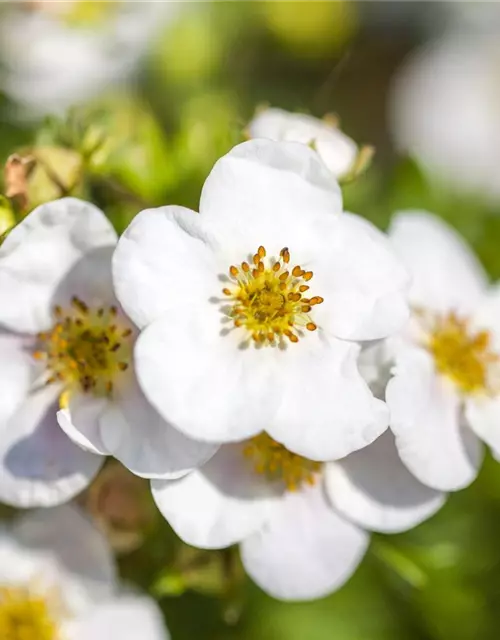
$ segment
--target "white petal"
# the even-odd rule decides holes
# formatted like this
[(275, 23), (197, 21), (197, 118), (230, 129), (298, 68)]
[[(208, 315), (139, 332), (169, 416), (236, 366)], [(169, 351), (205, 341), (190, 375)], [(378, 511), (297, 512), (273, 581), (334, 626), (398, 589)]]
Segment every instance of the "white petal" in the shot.
[(197, 440), (216, 442), (242, 440), (258, 433), (269, 422), (279, 398), (271, 385), (274, 369), (274, 349), (241, 348), (234, 333), (228, 332), (220, 322), (221, 314), (209, 304), (183, 310), (185, 314), (173, 314), (156, 322), (143, 331), (136, 344), (135, 353), (136, 372), (139, 383), (148, 399), (163, 417), (178, 430)]
[(407, 211), (396, 214), (392, 221), (389, 233), (393, 246), (412, 275), (412, 286), (410, 292), (411, 304), (446, 313), (452, 309), (467, 313), (475, 308), (483, 295), (487, 284), (487, 276), (473, 252), (457, 232), (436, 216), (422, 211)]
[(384, 234), (367, 221), (353, 214), (345, 214), (339, 218), (323, 218), (316, 223), (318, 254), (311, 263), (314, 274), (311, 284), (311, 290), (324, 298), (324, 303), (314, 309), (312, 316), (318, 325), (327, 329), (339, 338), (349, 340), (371, 340), (386, 337), (401, 329), (409, 315), (407, 292), (409, 284), (409, 275)]
[(76, 392), (69, 396), (69, 404), (67, 408), (58, 411), (57, 418), (59, 425), (66, 435), (76, 444), (84, 450), (97, 455), (108, 455), (109, 453), (101, 438), (100, 430), (99, 419), (108, 404), (108, 399), (101, 397), (95, 397), (91, 394), (87, 394)]
[(165, 628), (161, 611), (153, 599), (145, 597), (124, 596), (103, 604), (95, 609), (87, 616), (80, 620), (73, 640), (109, 640), (111, 631), (113, 636), (122, 640), (168, 640), (170, 636)]
[(1, 391), (0, 414), (0, 425), (10, 418), (16, 408), (23, 400), (27, 394), (34, 376), (33, 358), (30, 352), (32, 341), (22, 336), (0, 332), (0, 387)]
[(80, 510), (73, 506), (64, 505), (56, 508), (37, 510), (19, 518), (12, 528), (12, 533), (17, 543), (32, 560), (32, 573), (30, 577), (35, 583), (46, 578), (49, 572), (56, 579), (54, 586), (58, 588), (64, 605), (70, 607), (70, 612), (75, 614), (86, 608), (92, 603), (98, 602), (112, 594), (116, 584), (116, 569), (111, 548), (102, 534)]
[(275, 108), (270, 108), (258, 112), (254, 119), (248, 124), (248, 133), (253, 138), (266, 138), (278, 141), (283, 140), (298, 142), (309, 145), (313, 143), (316, 150), (329, 169), (334, 175), (339, 177), (347, 173), (353, 165), (357, 152), (357, 145), (337, 128), (324, 121), (305, 114), (291, 113)]
[(124, 389), (116, 389), (116, 398), (110, 403), (100, 419), (100, 433), (106, 450), (135, 474), (146, 478), (175, 479), (202, 465), (217, 451), (218, 445), (204, 443), (190, 439), (175, 429), (159, 415), (147, 401), (134, 379)]
[(410, 349), (398, 356), (393, 380), (389, 382), (386, 392), (386, 398), (391, 414), (391, 428), (396, 437), (396, 444), (402, 461), (421, 482), (433, 488), (444, 491), (458, 490), (470, 484), (475, 478), (482, 459), (482, 449), (478, 440), (464, 424), (462, 412), (458, 395), (450, 383), (435, 373), (432, 358), (425, 352), (418, 349)]
[(70, 305), (72, 297), (77, 297), (85, 302), (89, 307), (97, 308), (101, 306), (111, 306), (117, 303), (113, 289), (111, 262), (115, 246), (110, 245), (90, 250), (78, 260), (62, 279), (54, 293), (52, 300), (53, 305), (58, 304), (64, 307)]
[(362, 559), (368, 544), (368, 534), (339, 516), (326, 501), (321, 485), (294, 493), (288, 493), (273, 514), (273, 518), (258, 532), (246, 539), (241, 546), (242, 561), (246, 571), (259, 586), (273, 597), (283, 600), (310, 600), (322, 597), (341, 587), (351, 576)]
[(279, 354), (280, 404), (277, 413), (267, 427), (269, 434), (291, 450), (308, 458), (319, 460), (333, 460), (344, 456), (373, 442), (388, 427), (388, 412), (385, 403), (375, 399), (358, 371), (356, 361), (360, 349), (357, 345), (336, 340), (326, 341), (320, 332), (303, 337), (303, 343), (293, 344)]
[[(219, 241), (228, 261), (227, 266), (246, 260), (249, 253), (254, 253), (260, 245), (265, 246), (270, 255), (278, 255), (282, 247), (289, 247), (293, 259), (300, 247), (311, 246), (317, 237), (310, 226), (317, 217), (339, 215), (342, 210), (341, 191), (335, 180), (314, 151), (302, 144), (258, 139), (238, 145), (216, 163), (203, 188), (200, 204), (200, 213)], [(306, 256), (299, 253), (299, 259), (305, 262)]]
[(386, 432), (371, 445), (336, 462), (326, 465), (325, 478), (328, 494), (335, 508), (345, 517), (366, 529), (387, 533), (394, 533), (410, 529), (436, 513), (444, 503), (445, 495), (421, 484), (405, 467), (398, 456), (392, 434)]
[(275, 507), (277, 487), (270, 483), (262, 476), (255, 472), (250, 463), (245, 457), (241, 445), (226, 445), (201, 469), (192, 472), (179, 480), (171, 481), (152, 481), (153, 496), (159, 509), (180, 538), (189, 544), (203, 548), (224, 548), (240, 541), (260, 527)]
[(207, 235), (201, 217), (190, 210), (180, 207), (173, 206), (143, 211), (137, 215), (119, 240), (113, 259), (113, 278), (117, 297), (126, 312), (138, 327), (143, 327), (169, 312), (176, 311), (182, 313), (184, 307), (195, 302), (204, 302), (212, 295), (219, 295), (223, 285), (217, 280), (218, 271), (211, 251), (207, 246)]
[(93, 205), (73, 198), (66, 198), (39, 206), (10, 232), (0, 248), (0, 298), (2, 302), (0, 310), (0, 323), (15, 331), (35, 333), (52, 325), (50, 310), (54, 294), (62, 280), (80, 258), (95, 248), (116, 244), (116, 235), (110, 223), (102, 212)]
[(68, 501), (84, 489), (92, 480), (102, 464), (102, 458), (82, 450), (70, 440), (57, 424), (57, 389), (48, 387), (32, 392), (9, 420), (0, 426), (0, 500), (17, 507), (51, 506)]
[(494, 398), (480, 397), (476, 398), (470, 397), (466, 403), (465, 415), (468, 423), (476, 435), (492, 449), (493, 453), (496, 458), (500, 457), (500, 398)]

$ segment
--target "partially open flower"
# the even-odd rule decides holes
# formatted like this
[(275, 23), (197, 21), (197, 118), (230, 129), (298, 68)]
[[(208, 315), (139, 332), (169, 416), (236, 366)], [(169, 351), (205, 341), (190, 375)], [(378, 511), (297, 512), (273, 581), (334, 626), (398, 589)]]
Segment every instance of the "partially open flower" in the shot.
[(217, 162), (203, 189), (199, 214), (174, 206), (145, 211), (138, 215), (119, 241), (113, 262), (115, 289), (122, 306), (142, 331), (134, 351), (138, 380), (145, 394), (166, 420), (191, 437), (208, 442), (238, 441), (257, 435), (265, 427), (270, 436), (294, 452), (314, 460), (336, 459), (370, 443), (384, 431), (388, 420), (385, 404), (374, 398), (357, 370), (358, 342), (384, 337), (398, 330), (408, 317), (405, 296), (408, 275), (393, 255), (384, 235), (359, 217), (342, 213), (340, 188), (315, 153), (303, 144), (254, 140), (239, 145)]
[(216, 447), (195, 442), (179, 433), (163, 420), (145, 399), (136, 382), (132, 357), (136, 330), (121, 310), (114, 296), (111, 281), (111, 258), (117, 239), (113, 228), (103, 213), (91, 204), (69, 198), (42, 205), (26, 217), (8, 236), (0, 248), (0, 324), (5, 328), (0, 337), (0, 386), (3, 398), (0, 407), (0, 500), (17, 506), (52, 505), (69, 500), (90, 482), (102, 464), (103, 455), (113, 454), (135, 473), (145, 477), (178, 477), (213, 453)]
[(355, 178), (367, 168), (373, 154), (373, 148), (366, 146), (359, 148), (355, 142), (341, 131), (335, 117), (329, 116), (319, 119), (306, 114), (292, 113), (276, 108), (264, 108), (257, 111), (255, 116), (249, 124), (246, 131), (250, 138), (265, 138), (277, 141), (301, 142), (308, 145), (314, 149), (334, 176), (340, 180), (349, 180)]

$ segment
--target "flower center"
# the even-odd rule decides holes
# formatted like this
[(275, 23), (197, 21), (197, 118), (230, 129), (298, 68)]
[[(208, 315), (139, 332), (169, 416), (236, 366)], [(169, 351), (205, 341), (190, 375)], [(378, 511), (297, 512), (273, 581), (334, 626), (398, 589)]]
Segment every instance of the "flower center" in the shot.
[(83, 392), (91, 392), (97, 396), (111, 395), (116, 377), (128, 368), (131, 355), (131, 343), (132, 329), (119, 318), (116, 307), (90, 309), (80, 298), (73, 297), (69, 310), (64, 311), (57, 305), (54, 310), (56, 322), (50, 331), (38, 335), (39, 345), (34, 357), (45, 362), (47, 374), (46, 383), (62, 382), (66, 387), (79, 386)]
[(322, 466), (321, 462), (313, 461), (289, 451), (281, 444), (264, 432), (249, 440), (244, 448), (243, 452), (246, 457), (252, 460), (255, 472), (264, 475), (271, 481), (279, 480), (283, 482), (287, 490), (295, 491), (305, 484), (314, 485)]
[(110, 19), (117, 13), (120, 2), (115, 1), (77, 0), (25, 0), (24, 5), (29, 9), (56, 16), (65, 24), (70, 27), (96, 27)]
[(229, 314), (236, 327), (245, 327), (256, 344), (267, 345), (274, 345), (286, 338), (293, 343), (297, 343), (302, 330), (314, 331), (318, 328), (309, 315), (315, 305), (321, 304), (324, 300), (320, 296), (304, 297), (309, 288), (308, 282), (313, 278), (313, 272), (304, 270), (299, 266), (289, 267), (290, 255), (288, 248), (282, 248), (279, 259), (266, 259), (266, 250), (262, 245), (252, 258), (251, 262), (242, 262), (240, 266), (230, 266), (229, 273), (232, 286), (223, 289), (223, 293), (233, 302)]
[(500, 356), (493, 351), (490, 334), (486, 330), (474, 331), (467, 319), (459, 318), (453, 311), (446, 315), (434, 318), (434, 322), (426, 346), (433, 356), (437, 370), (450, 379), (465, 393), (486, 392), (491, 392), (490, 375), (491, 365), (500, 363)]
[(0, 586), (0, 639), (5, 640), (57, 640), (58, 636), (56, 624), (51, 616), (46, 602), (43, 598), (32, 595), (26, 589)]

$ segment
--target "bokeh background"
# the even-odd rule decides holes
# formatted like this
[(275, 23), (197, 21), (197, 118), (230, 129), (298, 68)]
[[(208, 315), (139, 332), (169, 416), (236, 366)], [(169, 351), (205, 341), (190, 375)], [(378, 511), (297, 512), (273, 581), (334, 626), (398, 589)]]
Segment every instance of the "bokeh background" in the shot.
[[(364, 175), (344, 189), (346, 207), (385, 228), (393, 212), (403, 208), (427, 209), (450, 221), (473, 246), (494, 280), (500, 277), (500, 4), (475, 2), (285, 2), (270, 1), (127, 3), (133, 19), (111, 51), (118, 2), (36, 2), (0, 3), (0, 160), (5, 168), (0, 221), (3, 230), (40, 202), (70, 193), (100, 204), (120, 231), (144, 207), (175, 203), (196, 208), (202, 184), (215, 161), (245, 137), (245, 127), (257, 108), (264, 104), (316, 114), (337, 113), (343, 130), (360, 144), (371, 144), (377, 149), (372, 165)], [(488, 457), (479, 478), (470, 488), (450, 497), (443, 511), (408, 534), (373, 537), (370, 552), (351, 581), (330, 598), (306, 604), (281, 604), (264, 595), (243, 576), (234, 551), (199, 553), (179, 543), (151, 505), (146, 483), (132, 477), (112, 463), (79, 502), (97, 518), (118, 551), (123, 577), (156, 596), (164, 611), (173, 639), (324, 640), (496, 640), (500, 621), (500, 465)], [(73, 47), (82, 34), (92, 34), (92, 46)], [(13, 510), (0, 507), (2, 517), (11, 518)]]

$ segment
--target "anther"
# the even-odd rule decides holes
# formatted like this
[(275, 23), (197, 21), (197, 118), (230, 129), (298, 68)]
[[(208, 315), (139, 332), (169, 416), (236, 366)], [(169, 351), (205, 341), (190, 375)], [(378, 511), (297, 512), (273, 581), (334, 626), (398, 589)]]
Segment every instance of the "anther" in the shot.
[(237, 276), (239, 272), (237, 267), (233, 265), (233, 266), (230, 267), (229, 272), (233, 277), (235, 277)]
[(279, 271), (281, 269), (281, 265), (280, 262), (276, 262), (273, 266), (272, 269), (275, 273)]
[(313, 276), (313, 272), (311, 271), (307, 271), (309, 272), (305, 272), (302, 276), (305, 281), (309, 281)]
[(292, 271), (292, 275), (295, 277), (298, 277), (304, 274), (305, 273), (301, 268), (300, 266), (295, 266)]
[(310, 304), (314, 306), (315, 305), (323, 303), (324, 299), (322, 297), (318, 296), (315, 296), (310, 299)]
[(317, 325), (312, 322), (310, 322), (306, 324), (306, 329), (310, 331), (314, 331), (317, 329)]
[(247, 262), (242, 262), (241, 266), (242, 270), (246, 273), (248, 273), (250, 269), (250, 267)]
[(287, 280), (289, 276), (289, 272), (288, 271), (284, 271), (279, 277), (279, 279), (283, 282)]
[(299, 291), (302, 293), (306, 292), (310, 287), (307, 285), (302, 285), (299, 287)]
[(224, 288), (223, 290), (222, 288), (222, 293), (227, 296), (231, 296), (231, 292), (228, 288)]

